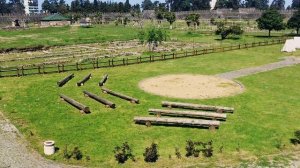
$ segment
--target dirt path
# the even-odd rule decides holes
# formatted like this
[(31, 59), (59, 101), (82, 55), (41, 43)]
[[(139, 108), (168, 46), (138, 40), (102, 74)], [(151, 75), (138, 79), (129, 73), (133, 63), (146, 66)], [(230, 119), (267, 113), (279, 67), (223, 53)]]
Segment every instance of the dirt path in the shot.
[(294, 65), (296, 64), (300, 64), (300, 58), (294, 57), (286, 57), (285, 59), (279, 62), (272, 63), (256, 67), (254, 67), (238, 70), (224, 73), (216, 75), (219, 77), (229, 79), (233, 79), (241, 77), (250, 75), (255, 74), (262, 72), (270, 71), (272, 70), (281, 68)]
[(18, 131), (15, 126), (10, 123), (3, 115), (0, 111), (0, 168), (30, 168), (28, 167), (37, 168), (55, 168), (70, 167), (68, 166), (59, 164), (45, 159), (41, 156), (35, 151), (31, 151), (27, 146), (27, 143), (22, 136)]

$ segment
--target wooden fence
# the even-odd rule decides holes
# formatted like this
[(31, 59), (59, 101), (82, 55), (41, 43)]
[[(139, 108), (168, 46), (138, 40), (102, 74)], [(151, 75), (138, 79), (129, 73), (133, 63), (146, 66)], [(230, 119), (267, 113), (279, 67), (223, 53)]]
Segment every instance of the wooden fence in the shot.
[(284, 43), (286, 39), (277, 39), (275, 40), (265, 41), (249, 43), (239, 44), (230, 46), (222, 47), (216, 47), (190, 51), (186, 51), (178, 53), (174, 52), (175, 53), (170, 53), (158, 55), (141, 56), (134, 58), (113, 58), (105, 60), (97, 58), (97, 59), (90, 61), (92, 62), (69, 64), (45, 65), (41, 65), (33, 67), (23, 67), (25, 66), (18, 67), (14, 67), (0, 68), (0, 77), (10, 77), (31, 75), (38, 74), (43, 74), (58, 73), (70, 71), (77, 71), (81, 70), (102, 68), (122, 66), (145, 63), (149, 63), (159, 61), (189, 57), (202, 55), (206, 54), (222, 52), (243, 49), (255, 47), (271, 45), (280, 44)]

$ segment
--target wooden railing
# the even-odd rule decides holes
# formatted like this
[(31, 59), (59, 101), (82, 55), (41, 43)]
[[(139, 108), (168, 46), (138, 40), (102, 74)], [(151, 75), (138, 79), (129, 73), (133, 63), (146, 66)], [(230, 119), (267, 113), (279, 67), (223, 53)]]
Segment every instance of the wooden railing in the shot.
[(122, 58), (100, 59), (98, 58), (85, 63), (66, 64), (46, 65), (40, 65), (33, 67), (27, 67), (23, 66), (19, 67), (12, 67), (0, 68), (0, 77), (10, 77), (31, 75), (38, 74), (43, 74), (58, 73), (70, 71), (76, 71), (88, 69), (106, 68), (108, 67), (125, 66), (135, 64), (145, 63), (149, 63), (159, 61), (189, 57), (196, 56), (213, 53), (223, 52), (242, 49), (263, 46), (271, 45), (280, 44), (284, 43), (286, 39), (273, 39), (273, 40), (257, 42), (240, 44), (223, 47), (215, 47), (197, 50), (180, 52), (168, 53), (159, 55), (141, 56), (133, 58), (132, 57), (128, 58)]

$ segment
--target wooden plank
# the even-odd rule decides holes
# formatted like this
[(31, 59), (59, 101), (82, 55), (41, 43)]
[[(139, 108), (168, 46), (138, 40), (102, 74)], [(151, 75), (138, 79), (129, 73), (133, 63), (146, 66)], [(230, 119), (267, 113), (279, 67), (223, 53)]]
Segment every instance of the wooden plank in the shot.
[(139, 101), (139, 100), (135, 98), (129, 96), (119, 93), (113, 91), (105, 88), (101, 88), (101, 90), (105, 93), (107, 93), (114, 96), (127, 100), (131, 102), (132, 103), (137, 103), (138, 105)]
[(115, 108), (115, 104), (114, 103), (107, 100), (103, 98), (99, 97), (96, 95), (87, 91), (83, 91), (84, 94), (89, 97), (105, 105), (106, 107)]
[(90, 113), (90, 111), (89, 107), (86, 106), (66, 96), (62, 94), (60, 94), (60, 98), (61, 98), (65, 101), (70, 104), (74, 107), (80, 110), (81, 112)]
[(195, 110), (204, 110), (208, 111), (225, 112), (232, 113), (234, 112), (234, 108), (229, 107), (215, 106), (207, 105), (197, 104), (185, 103), (177, 102), (173, 102), (163, 101), (162, 104), (163, 107), (176, 108), (192, 109)]
[(61, 87), (64, 85), (74, 77), (74, 74), (71, 74), (69, 75), (60, 81), (57, 82), (57, 84), (60, 88)]
[(77, 81), (77, 86), (83, 86), (85, 82), (86, 82), (92, 77), (90, 73), (89, 75), (88, 75), (80, 81), (78, 83)]
[(158, 116), (158, 117), (163, 116), (175, 116), (186, 117), (203, 118), (211, 119), (226, 120), (226, 114), (220, 113), (211, 112), (201, 111), (182, 111), (158, 109), (150, 109), (148, 110), (149, 114), (154, 114)]
[(108, 74), (105, 74), (99, 83), (100, 88), (101, 87), (104, 86), (104, 85), (106, 82), (108, 78)]
[(206, 120), (197, 119), (181, 118), (163, 117), (134, 117), (134, 119), (135, 123), (140, 124), (145, 124), (149, 126), (152, 124), (159, 125), (164, 125), (181, 126), (186, 126), (197, 127), (216, 128), (220, 126), (220, 121)]

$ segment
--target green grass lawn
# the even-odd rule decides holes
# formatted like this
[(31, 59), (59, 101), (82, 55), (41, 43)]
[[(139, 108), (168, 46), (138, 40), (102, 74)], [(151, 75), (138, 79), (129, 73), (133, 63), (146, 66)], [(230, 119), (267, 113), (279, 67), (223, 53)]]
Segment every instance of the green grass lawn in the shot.
[[(0, 30), (0, 49), (32, 47), (41, 45), (46, 46), (54, 46), (65, 45), (82, 44), (103, 42), (110, 41), (115, 41), (119, 40), (123, 41), (135, 39), (137, 38), (137, 34), (141, 29), (137, 27), (129, 26), (116, 26), (113, 24), (106, 25), (95, 25), (90, 28), (84, 28), (76, 26), (57, 27), (39, 28), (31, 28), (27, 30), (20, 30), (12, 31)], [(179, 28), (171, 30), (168, 29), (168, 26), (165, 22), (163, 27), (168, 33), (170, 37), (169, 41), (170, 40), (192, 42), (203, 44), (215, 45), (234, 44), (245, 42), (252, 42), (265, 40), (270, 38), (264, 38), (265, 34), (261, 33), (247, 33), (239, 39), (232, 39), (220, 41), (220, 37), (213, 34), (207, 34), (203, 33), (203, 30), (187, 30), (186, 26), (183, 28)], [(147, 22), (145, 25), (145, 30), (154, 25)], [(271, 37), (274, 38), (281, 36), (283, 34), (278, 34)]]
[[(167, 98), (149, 94), (138, 88), (138, 83), (145, 78), (166, 74), (186, 73), (210, 75), (248, 67), (256, 66), (278, 61), (281, 57), (292, 55), (280, 52), (282, 45), (261, 47), (207, 55), (182, 59), (120, 67), (75, 72), (75, 78), (61, 88), (57, 87), (56, 82), (66, 76), (68, 73), (0, 79), (0, 109), (20, 130), (31, 143), (33, 148), (43, 153), (42, 141), (50, 139), (55, 140), (57, 145), (60, 149), (51, 159), (63, 162), (63, 150), (66, 144), (70, 150), (77, 145), (82, 151), (84, 156), (90, 156), (91, 160), (69, 161), (71, 163), (90, 166), (113, 167), (117, 166), (113, 153), (114, 147), (126, 141), (131, 145), (138, 162), (127, 162), (124, 167), (142, 167), (162, 166), (166, 167), (179, 166), (191, 166), (195, 164), (208, 163), (212, 166), (219, 164), (232, 164), (237, 161), (246, 160), (264, 155), (294, 150), (293, 146), (289, 143), (289, 139), (293, 137), (293, 131), (300, 129), (299, 121), (300, 113), (300, 94), (299, 81), (300, 69), (299, 65), (267, 72), (238, 79), (247, 89), (243, 94), (231, 97), (207, 100), (188, 100)], [(163, 100), (210, 104), (234, 107), (236, 109), (234, 114), (229, 114), (227, 121), (222, 123), (219, 129), (214, 132), (204, 129), (158, 126), (147, 127), (143, 125), (136, 125), (133, 121), (133, 116), (148, 116), (147, 109), (152, 108), (160, 108), (160, 104)], [(175, 147), (179, 148), (183, 157), (185, 153), (185, 144), (188, 139), (203, 141), (213, 140), (214, 156), (210, 159), (175, 159)], [(97, 85), (104, 73), (110, 74), (106, 87), (140, 99), (140, 104), (136, 105), (102, 93)], [(93, 113), (86, 115), (80, 114), (80, 112), (59, 99), (60, 92), (89, 106)], [(158, 162), (153, 164), (144, 163), (142, 153), (152, 142), (158, 142), (160, 158)], [(117, 109), (109, 109), (91, 99), (83, 97), (83, 89), (95, 93), (116, 103)], [(93, 78), (82, 87), (75, 86), (76, 82), (89, 73), (93, 73)], [(277, 149), (278, 144), (284, 145), (284, 149)], [(220, 146), (224, 146), (223, 153), (219, 153)], [(171, 154), (173, 159), (168, 159)], [(299, 51), (295, 55), (300, 55)]]

